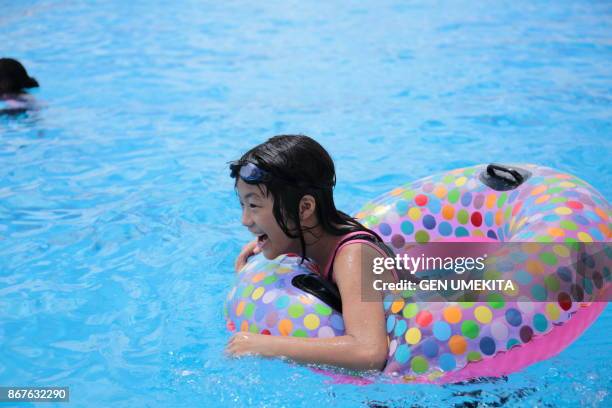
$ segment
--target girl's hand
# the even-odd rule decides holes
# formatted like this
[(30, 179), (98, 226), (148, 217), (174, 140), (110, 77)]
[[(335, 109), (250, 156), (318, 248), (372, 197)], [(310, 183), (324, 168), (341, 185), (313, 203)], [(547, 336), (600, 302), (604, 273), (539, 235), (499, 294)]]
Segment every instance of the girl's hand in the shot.
[(238, 272), (246, 265), (248, 258), (261, 252), (261, 249), (257, 245), (257, 239), (251, 242), (250, 242), (243, 247), (235, 262), (235, 271)]
[(226, 346), (226, 353), (232, 356), (250, 355), (257, 354), (265, 356), (267, 351), (265, 345), (267, 336), (260, 334), (241, 331), (232, 335)]

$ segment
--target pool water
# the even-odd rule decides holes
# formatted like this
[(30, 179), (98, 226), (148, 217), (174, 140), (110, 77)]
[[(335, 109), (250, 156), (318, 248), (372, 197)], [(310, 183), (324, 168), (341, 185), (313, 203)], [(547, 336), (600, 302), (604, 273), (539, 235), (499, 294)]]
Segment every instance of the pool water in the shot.
[(250, 236), (240, 223), (240, 210), (226, 164), (274, 133), (303, 133), (315, 137), (331, 152), (337, 167), (336, 204), (346, 212), (355, 212), (364, 202), (403, 183), (438, 172), (485, 162), (533, 162), (578, 175), (612, 200), (612, 110), (612, 3), (603, 1), (354, 1), (330, 4), (289, 1), (250, 2), (174, 1), (152, 5), (150, 1), (23, 1), (0, 1), (0, 54), (20, 59), (42, 86), (34, 92), (41, 109), (14, 117), (0, 116), (0, 385), (51, 385), (71, 387), (71, 406), (129, 407), (136, 406), (349, 406), (611, 406), (612, 312), (609, 308), (576, 342), (558, 356), (501, 380), (445, 386), (375, 384), (366, 386), (336, 384), (305, 367), (255, 358), (230, 359), (222, 355), (228, 336), (222, 316), (222, 303), (234, 279), (233, 260)]

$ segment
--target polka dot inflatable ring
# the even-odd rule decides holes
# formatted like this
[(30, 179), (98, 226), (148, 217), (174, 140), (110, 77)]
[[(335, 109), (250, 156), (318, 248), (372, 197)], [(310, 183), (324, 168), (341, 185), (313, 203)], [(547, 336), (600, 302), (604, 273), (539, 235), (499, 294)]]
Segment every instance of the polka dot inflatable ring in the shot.
[(318, 271), (317, 265), (307, 260), (300, 264), (302, 258), (295, 254), (287, 254), (270, 261), (260, 256), (254, 257), (238, 274), (238, 283), (229, 293), (224, 310), (228, 328), (232, 331), (237, 330), (272, 335), (303, 337), (332, 337), (344, 334), (344, 325), (341, 313), (333, 308), (318, 297), (295, 285), (299, 277), (311, 275)]
[[(491, 164), (458, 169), (405, 184), (367, 203), (355, 216), (365, 225), (376, 231), (397, 254), (409, 244), (460, 240), (472, 242), (514, 242), (524, 245), (542, 243), (554, 249), (549, 253), (536, 253), (518, 266), (519, 284), (529, 285), (529, 296), (502, 296), (475, 302), (426, 303), (388, 294), (384, 301), (389, 347), (389, 355), (384, 372), (397, 382), (447, 383), (482, 377), (506, 375), (557, 354), (574, 341), (599, 315), (606, 306), (612, 278), (610, 273), (612, 254), (608, 247), (596, 258), (587, 256), (585, 261), (594, 279), (589, 285), (567, 287), (566, 281), (572, 272), (564, 247), (581, 243), (608, 243), (612, 240), (609, 203), (595, 189), (576, 177), (552, 169), (529, 164), (503, 166)], [(313, 295), (292, 285), (295, 276), (316, 272), (318, 266), (307, 262), (300, 265), (300, 257), (288, 255), (269, 261), (257, 256), (239, 273), (237, 285), (231, 290), (224, 309), (228, 328), (274, 335), (324, 337), (341, 335), (344, 331), (341, 313)], [(535, 277), (544, 275), (545, 285), (534, 285)]]

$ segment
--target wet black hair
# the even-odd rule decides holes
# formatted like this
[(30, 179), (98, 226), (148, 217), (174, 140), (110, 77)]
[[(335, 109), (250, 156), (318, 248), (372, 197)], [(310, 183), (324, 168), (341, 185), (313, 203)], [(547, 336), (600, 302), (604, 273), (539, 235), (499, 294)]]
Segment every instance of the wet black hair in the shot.
[[(302, 263), (306, 257), (306, 248), (304, 234), (308, 229), (301, 226), (299, 214), (299, 202), (306, 195), (314, 196), (316, 204), (316, 214), (319, 224), (326, 233), (339, 236), (352, 232), (363, 231), (370, 233), (383, 243), (379, 235), (364, 226), (355, 219), (336, 208), (333, 199), (333, 189), (336, 183), (335, 166), (329, 153), (315, 140), (305, 135), (278, 135), (249, 150), (238, 160), (233, 163), (231, 177), (235, 178), (237, 183), (239, 176), (237, 169), (248, 163), (252, 163), (272, 176), (263, 181), (254, 182), (244, 181), (249, 184), (254, 184), (266, 187), (266, 194), (271, 194), (273, 199), (273, 214), (283, 232), (291, 238), (300, 238), (302, 253)], [(288, 227), (288, 220), (297, 227), (297, 233), (292, 232)]]
[(17, 60), (10, 58), (0, 58), (0, 95), (5, 94), (21, 93), (25, 89), (31, 88), (40, 86), (35, 78), (29, 76), (22, 64)]

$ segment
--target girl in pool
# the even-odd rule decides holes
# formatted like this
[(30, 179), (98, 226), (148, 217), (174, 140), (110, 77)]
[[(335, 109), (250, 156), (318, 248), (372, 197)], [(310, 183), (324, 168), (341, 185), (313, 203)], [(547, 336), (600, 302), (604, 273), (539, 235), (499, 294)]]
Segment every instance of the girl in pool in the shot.
[(361, 268), (372, 264), (375, 257), (388, 256), (388, 250), (378, 235), (335, 207), (333, 197), (335, 178), (334, 164), (328, 152), (316, 141), (306, 136), (283, 135), (274, 137), (250, 150), (230, 166), (242, 209), (242, 224), (258, 238), (243, 248), (236, 261), (236, 270), (242, 268), (250, 256), (261, 252), (269, 260), (283, 254), (296, 253), (309, 258), (320, 266), (320, 276), (337, 285), (340, 294), (346, 335), (330, 338), (307, 338), (272, 336), (247, 332), (236, 332), (228, 342), (227, 352), (232, 355), (256, 354), (270, 357), (283, 356), (299, 362), (325, 364), (354, 369), (382, 369), (386, 361), (388, 350), (382, 295), (378, 301), (362, 301), (362, 284), (370, 288), (373, 282), (362, 281), (373, 274), (362, 272)]

